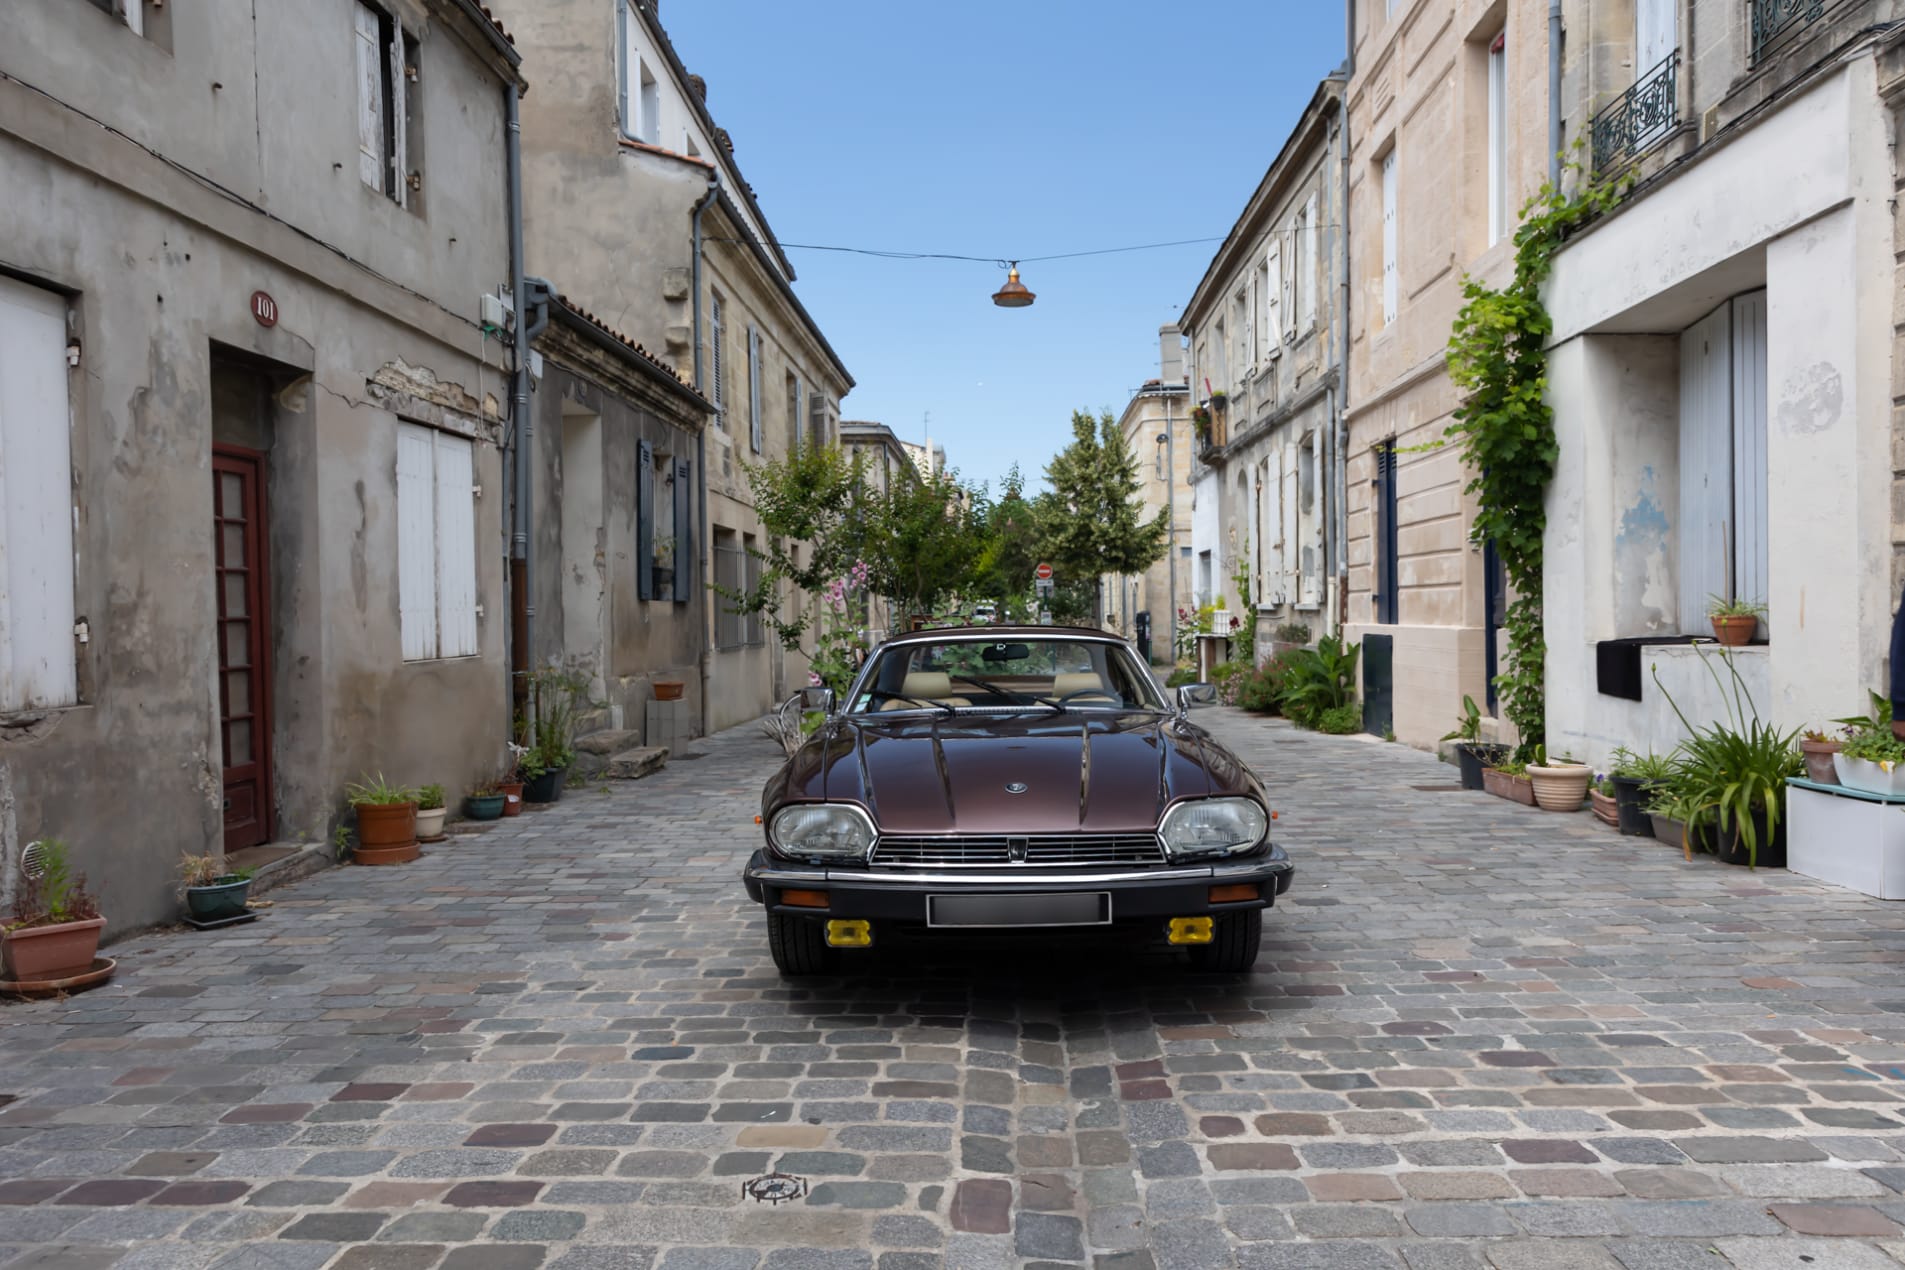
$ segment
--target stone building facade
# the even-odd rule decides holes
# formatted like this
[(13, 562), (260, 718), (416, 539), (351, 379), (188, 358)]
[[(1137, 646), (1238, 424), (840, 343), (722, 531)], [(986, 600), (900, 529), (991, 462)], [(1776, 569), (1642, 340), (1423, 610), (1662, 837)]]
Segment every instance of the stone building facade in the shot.
[(468, 0), (328, 0), (255, 8), (239, 0), (178, 4), (15, 0), (0, 24), (0, 465), (5, 528), (0, 633), (0, 889), (13, 887), (22, 843), (58, 837), (100, 887), (111, 934), (172, 918), (180, 854), (327, 841), (347, 816), (343, 786), (365, 773), (460, 790), (499, 767), (508, 720), (502, 461), (508, 354), (486, 323), (484, 295), (510, 274), (504, 120), (518, 60), (504, 33)]
[[(574, 303), (668, 362), (692, 370), (691, 382), (714, 409), (693, 456), (699, 577), (739, 590), (758, 577), (750, 549), (766, 547), (744, 468), (782, 457), (803, 445), (837, 442), (840, 403), (854, 381), (792, 289), (794, 272), (736, 162), (732, 138), (709, 113), (707, 84), (684, 68), (657, 16), (655, 0), (502, 0), (497, 5), (523, 52), (525, 73), (557, 87), (524, 99), (524, 174), (529, 257)], [(710, 602), (694, 692), (702, 725), (714, 731), (758, 716), (807, 680), (805, 660), (778, 647), (759, 620), (750, 620)]]
[(1192, 533), (1191, 476), (1195, 462), (1196, 439), (1191, 417), (1191, 390), (1185, 375), (1181, 329), (1171, 324), (1160, 329), (1161, 374), (1134, 393), (1118, 421), (1127, 449), (1136, 461), (1141, 482), (1142, 520), (1148, 521), (1167, 509), (1171, 512), (1167, 554), (1140, 575), (1109, 575), (1103, 580), (1106, 627), (1135, 640), (1138, 613), (1150, 614), (1152, 662), (1162, 665), (1171, 662), (1179, 610), (1195, 609)]
[(1497, 286), (1512, 274), (1512, 238), (1519, 210), (1547, 177), (1549, 157), (1547, 0), (1373, 0), (1352, 5), (1352, 71), (1348, 87), (1350, 264), (1346, 500), (1346, 636), (1362, 644), (1367, 723), (1387, 721), (1403, 742), (1428, 747), (1453, 724), (1465, 693), (1489, 710), (1502, 594), (1488, 552), (1468, 540), (1474, 505), (1458, 450), (1441, 442), (1459, 398), (1445, 370), (1445, 353), (1467, 275)]
[(1788, 729), (1866, 711), (1868, 690), (1886, 690), (1891, 621), (1905, 577), (1905, 447), (1900, 441), (1905, 375), (1896, 352), (1905, 321), (1899, 270), (1897, 139), (1905, 79), (1905, 5), (1871, 0), (1820, 5), (1773, 0), (1568, 0), (1564, 85), (1568, 133), (1586, 139), (1585, 163), (1596, 177), (1635, 181), (1617, 208), (1569, 239), (1545, 292), (1553, 323), (1549, 389), (1562, 456), (1549, 492), (1545, 590), (1549, 746), (1600, 762), (1615, 746), (1666, 751), (1682, 733), (1667, 696), (1696, 724), (1727, 716), (1707, 659), (1677, 640), (1711, 632), (1707, 611), (1713, 595), (1766, 605), (1756, 641), (1731, 657), (1761, 716)]
[[(1321, 635), (1338, 621), (1340, 441), (1342, 307), (1342, 206), (1343, 84), (1333, 78), (1322, 82), (1186, 304), (1180, 323), (1189, 343), (1192, 395), (1211, 418), (1195, 429), (1194, 519), (1194, 589), (1200, 603), (1220, 603), (1233, 617), (1256, 623), (1263, 648), (1277, 625), (1302, 622)], [(1241, 574), (1251, 595), (1247, 613), (1235, 578)]]

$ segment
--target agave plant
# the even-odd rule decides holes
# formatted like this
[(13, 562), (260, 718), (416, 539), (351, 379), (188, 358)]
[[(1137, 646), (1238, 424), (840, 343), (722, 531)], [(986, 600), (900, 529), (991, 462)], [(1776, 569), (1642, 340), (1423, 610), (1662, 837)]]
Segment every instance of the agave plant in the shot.
[(1722, 835), (1731, 832), (1747, 849), (1749, 867), (1756, 866), (1760, 838), (1755, 815), (1763, 815), (1767, 838), (1774, 836), (1782, 815), (1786, 780), (1803, 772), (1804, 760), (1796, 745), (1799, 729), (1784, 732), (1762, 721), (1729, 652), (1718, 652), (1731, 678), (1731, 687), (1720, 678), (1704, 648), (1699, 648), (1703, 664), (1713, 677), (1728, 715), (1726, 721), (1697, 726), (1691, 723), (1662, 683), (1655, 666), (1652, 677), (1690, 737), (1681, 745), (1676, 790), (1692, 814), (1683, 818), (1691, 825), (1701, 813), (1713, 812)]

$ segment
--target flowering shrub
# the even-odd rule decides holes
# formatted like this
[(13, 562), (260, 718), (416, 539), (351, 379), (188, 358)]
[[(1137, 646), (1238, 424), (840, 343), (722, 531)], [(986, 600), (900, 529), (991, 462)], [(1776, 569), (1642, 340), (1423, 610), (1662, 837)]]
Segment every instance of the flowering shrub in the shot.
[(815, 625), (815, 647), (810, 657), (809, 686), (827, 686), (842, 697), (847, 692), (857, 668), (856, 651), (863, 642), (863, 632), (851, 620), (857, 611), (854, 602), (864, 599), (869, 579), (869, 569), (863, 560), (857, 560), (846, 574), (827, 583), (819, 594), (823, 612)]

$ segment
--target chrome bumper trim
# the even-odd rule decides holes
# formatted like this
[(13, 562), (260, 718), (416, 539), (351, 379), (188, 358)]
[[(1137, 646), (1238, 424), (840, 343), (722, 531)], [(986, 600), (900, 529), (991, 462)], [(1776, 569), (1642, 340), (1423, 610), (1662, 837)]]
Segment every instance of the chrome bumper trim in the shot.
[[(1045, 884), (1067, 889), (1111, 883), (1148, 881), (1169, 882), (1220, 876), (1220, 870), (1208, 865), (1131, 871), (1042, 873), (1026, 870), (1003, 873), (981, 873), (966, 871), (955, 873), (908, 872), (904, 873), (827, 870), (823, 872), (750, 867), (746, 871), (747, 878), (775, 885), (810, 886), (820, 882), (913, 888), (924, 886), (1012, 885)], [(1221, 870), (1223, 876), (1260, 873), (1273, 874), (1291, 867), (1282, 860), (1230, 866)]]

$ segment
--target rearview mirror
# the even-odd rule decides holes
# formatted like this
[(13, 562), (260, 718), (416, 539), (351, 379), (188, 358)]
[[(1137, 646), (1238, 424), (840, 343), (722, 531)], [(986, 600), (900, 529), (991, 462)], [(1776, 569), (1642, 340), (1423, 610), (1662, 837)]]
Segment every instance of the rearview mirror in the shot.
[(1212, 683), (1193, 683), (1180, 686), (1177, 691), (1178, 707), (1183, 710), (1217, 704), (1218, 697), (1217, 686)]
[(836, 698), (833, 688), (822, 686), (804, 687), (797, 695), (803, 712), (820, 712), (830, 715), (835, 712)]
[(1030, 656), (1029, 645), (1022, 643), (1000, 643), (986, 646), (982, 653), (982, 660), (987, 663), (998, 663), (1024, 660)]

